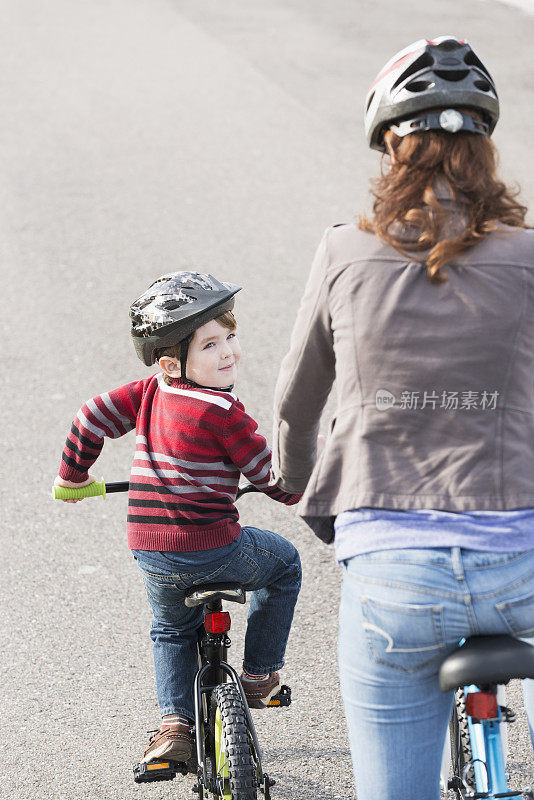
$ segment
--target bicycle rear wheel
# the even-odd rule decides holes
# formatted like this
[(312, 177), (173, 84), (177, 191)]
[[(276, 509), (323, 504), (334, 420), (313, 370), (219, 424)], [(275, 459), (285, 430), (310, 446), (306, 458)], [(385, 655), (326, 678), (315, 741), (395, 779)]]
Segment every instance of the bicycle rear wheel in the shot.
[(451, 761), (453, 776), (453, 789), (458, 798), (464, 798), (468, 792), (463, 783), (462, 778), (466, 781), (471, 791), (476, 792), (472, 752), (465, 701), (465, 693), (460, 689), (455, 692), (454, 705), (450, 722)]
[(218, 685), (212, 692), (210, 714), (210, 736), (213, 747), (210, 769), (212, 782), (215, 789), (215, 796), (229, 800), (257, 800), (257, 771), (251, 739), (249, 734), (246, 714), (239, 688), (233, 683)]

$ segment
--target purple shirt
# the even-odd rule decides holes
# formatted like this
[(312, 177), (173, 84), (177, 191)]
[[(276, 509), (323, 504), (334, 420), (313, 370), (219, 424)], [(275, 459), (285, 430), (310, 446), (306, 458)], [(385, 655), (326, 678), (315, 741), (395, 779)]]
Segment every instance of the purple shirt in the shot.
[(384, 549), (413, 548), (461, 547), (465, 549), (498, 552), (518, 552), (534, 549), (534, 508), (524, 508), (511, 511), (489, 511), (453, 512), (432, 509), (396, 510), (367, 507), (362, 507), (338, 514), (335, 523), (335, 547), (337, 560), (341, 561), (363, 553)]

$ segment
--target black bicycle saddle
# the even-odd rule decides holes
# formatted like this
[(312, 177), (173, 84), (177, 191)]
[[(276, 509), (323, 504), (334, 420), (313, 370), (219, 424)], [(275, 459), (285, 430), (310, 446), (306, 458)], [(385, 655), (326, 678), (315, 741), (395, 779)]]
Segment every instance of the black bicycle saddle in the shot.
[(506, 684), (510, 679), (523, 678), (534, 678), (534, 647), (520, 640), (507, 635), (481, 635), (469, 637), (462, 646), (457, 649), (445, 659), (440, 668), (439, 675), (440, 689), (444, 692), (467, 685)]
[(241, 584), (235, 583), (207, 583), (197, 585), (188, 590), (185, 597), (185, 606), (192, 607), (202, 605), (217, 599), (221, 599), (241, 603), (246, 603), (246, 594)]

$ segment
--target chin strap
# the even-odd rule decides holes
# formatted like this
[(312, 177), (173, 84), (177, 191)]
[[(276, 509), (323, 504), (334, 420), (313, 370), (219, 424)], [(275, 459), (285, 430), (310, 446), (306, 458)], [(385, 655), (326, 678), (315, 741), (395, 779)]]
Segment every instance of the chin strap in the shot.
[(229, 392), (233, 390), (234, 386), (233, 384), (227, 387), (219, 387), (207, 386), (199, 384), (188, 378), (183, 379), (189, 384), (197, 388), (209, 389), (214, 391)]

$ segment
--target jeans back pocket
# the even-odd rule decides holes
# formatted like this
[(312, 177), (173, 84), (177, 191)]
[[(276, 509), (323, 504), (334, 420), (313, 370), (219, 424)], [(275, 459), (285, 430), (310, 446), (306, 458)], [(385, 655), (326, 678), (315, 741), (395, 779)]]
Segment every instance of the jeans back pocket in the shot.
[(167, 574), (155, 572), (142, 566), (137, 559), (137, 566), (142, 576), (150, 605), (153, 609), (158, 606), (175, 606), (183, 604), (184, 593), (179, 581), (179, 575)]
[(364, 596), (360, 598), (364, 622), (364, 626), (370, 655), (376, 662), (406, 673), (411, 673), (421, 669), (445, 654), (446, 646), (443, 625), (443, 605), (425, 605), (391, 602)]
[(534, 636), (534, 594), (529, 595), (509, 601), (501, 602), (495, 605), (496, 609), (504, 621), (512, 635), (518, 637), (530, 637)]

